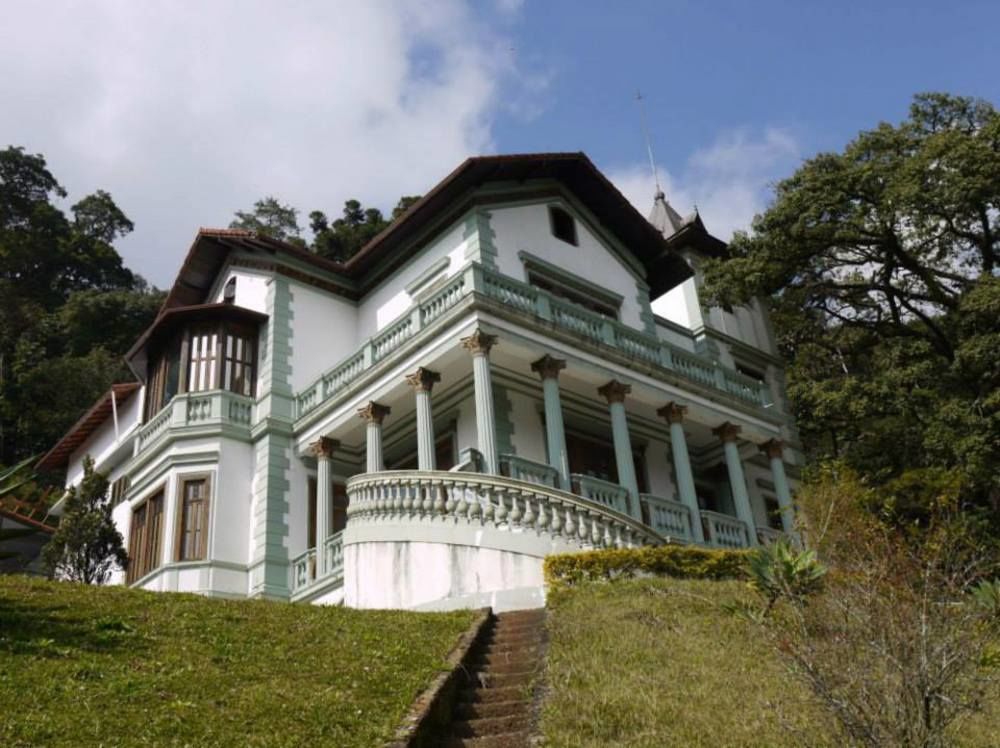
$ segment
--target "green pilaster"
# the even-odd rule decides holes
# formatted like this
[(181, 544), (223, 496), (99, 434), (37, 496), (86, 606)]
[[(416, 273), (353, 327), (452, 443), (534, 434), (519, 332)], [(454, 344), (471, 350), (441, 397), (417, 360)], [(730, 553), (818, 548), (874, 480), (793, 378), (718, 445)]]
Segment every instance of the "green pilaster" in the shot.
[(651, 307), (650, 293), (650, 289), (649, 285), (642, 281), (637, 281), (637, 287), (638, 293), (637, 298), (640, 308), (640, 319), (642, 323), (644, 332), (649, 335), (656, 336), (656, 328), (655, 317)]
[(497, 250), (495, 242), (495, 233), (490, 225), (491, 214), (484, 209), (476, 208), (466, 216), (463, 237), (468, 243), (465, 255), (465, 259), (479, 262), (486, 268), (494, 270), (498, 269), (497, 260)]
[(253, 526), (250, 574), (250, 596), (287, 599), (289, 558), (287, 549), (289, 500), (289, 482), (288, 477), (292, 448), (292, 425), (294, 398), (290, 379), (292, 372), (292, 347), (293, 295), (287, 278), (276, 274), (268, 290), (267, 305), (269, 320), (261, 336), (258, 414), (254, 446), (255, 467), (253, 485)]

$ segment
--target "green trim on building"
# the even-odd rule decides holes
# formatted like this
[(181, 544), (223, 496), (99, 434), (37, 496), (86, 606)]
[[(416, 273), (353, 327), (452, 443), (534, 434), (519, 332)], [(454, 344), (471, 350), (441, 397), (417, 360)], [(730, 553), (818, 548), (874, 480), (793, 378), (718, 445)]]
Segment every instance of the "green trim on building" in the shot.
[(491, 225), (491, 213), (481, 208), (476, 208), (467, 215), (464, 221), (463, 239), (468, 240), (468, 244), (465, 254), (465, 259), (480, 262), (484, 267), (494, 270), (498, 270), (497, 259), (498, 254), (495, 242), (496, 235)]
[(657, 336), (656, 319), (651, 306), (650, 293), (650, 288), (648, 284), (642, 281), (637, 281), (637, 299), (640, 309), (640, 319), (645, 333), (652, 336)]
[(293, 441), (290, 436), (294, 399), (290, 379), (292, 372), (293, 296), (288, 279), (277, 274), (273, 279), (267, 295), (269, 322), (262, 337), (260, 391), (264, 393), (258, 404), (258, 422), (252, 431), (254, 438), (253, 529), (250, 574), (250, 596), (289, 599), (288, 580), (289, 558), (286, 544), (289, 532), (286, 517), (289, 511), (288, 495), (290, 486), (288, 478)]
[(517, 454), (513, 442), (514, 426), (512, 416), (512, 404), (506, 389), (494, 381), (492, 385), (492, 391), (494, 406), (495, 428), (497, 450), (499, 454)]

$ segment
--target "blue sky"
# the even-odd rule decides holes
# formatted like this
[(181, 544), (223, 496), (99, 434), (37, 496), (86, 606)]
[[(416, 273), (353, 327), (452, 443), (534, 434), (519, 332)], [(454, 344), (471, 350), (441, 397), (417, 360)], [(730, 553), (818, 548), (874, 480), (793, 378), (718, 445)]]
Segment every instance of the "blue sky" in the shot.
[(712, 232), (726, 239), (766, 206), (769, 186), (819, 150), (840, 148), (861, 129), (904, 118), (911, 97), (917, 91), (942, 90), (1000, 101), (999, 2), (679, 2), (528, 0), (287, 0), (215, 0), (201, 4), (154, 1), (93, 0), (83, 3), (8, 0), (0, 37), (0, 148), (11, 143), (43, 155), (74, 201), (99, 188), (108, 190), (137, 227), (119, 246), (128, 264), (161, 287), (170, 283), (198, 226), (226, 226), (234, 212), (269, 194), (300, 209), (302, 225), (313, 208), (335, 215), (348, 197), (388, 210), (400, 195), (425, 192), (469, 154), (583, 149), (641, 210), (647, 211), (653, 191), (634, 93), (641, 89), (663, 184), (680, 212), (698, 207)]
[(1000, 101), (1000, 46), (996, 36), (1000, 23), (1000, 3), (976, 2), (639, 2), (604, 3), (559, 1), (524, 3), (515, 35), (515, 55), (551, 67), (552, 79), (545, 111), (527, 123), (506, 115), (497, 119), (496, 140), (502, 150), (582, 148), (603, 164), (623, 164), (643, 156), (633, 92), (643, 91), (658, 158), (669, 168), (680, 168), (688, 156), (718, 133), (741, 129), (781, 128), (794, 134), (806, 153), (839, 148), (859, 130), (883, 120), (896, 121), (905, 116), (913, 92), (942, 90)]

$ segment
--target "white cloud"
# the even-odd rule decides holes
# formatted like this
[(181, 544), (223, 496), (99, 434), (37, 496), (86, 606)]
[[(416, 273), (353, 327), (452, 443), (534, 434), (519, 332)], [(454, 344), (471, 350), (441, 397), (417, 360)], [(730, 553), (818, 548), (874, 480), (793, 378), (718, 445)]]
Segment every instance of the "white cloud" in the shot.
[[(498, 103), (532, 112), (532, 102), (516, 103), (547, 85), (537, 72), (518, 70), (507, 39), (460, 0), (448, 0), (416, 6), (384, 0), (276, 3), (254, 2), (173, 3), (101, 0), (87, 3), (7, 3), (0, 36), (0, 145), (11, 143), (45, 155), (52, 171), (76, 199), (99, 188), (107, 189), (136, 224), (136, 232), (120, 245), (127, 263), (161, 286), (170, 282), (198, 225), (226, 226), (234, 213), (269, 193), (301, 209), (303, 227), (309, 210), (319, 208), (334, 214), (349, 196), (388, 209), (400, 195), (424, 191), (467, 155), (493, 150), (490, 125)], [(505, 13), (517, 13), (518, 2), (500, 3)]]
[[(708, 146), (693, 153), (678, 173), (660, 172), (661, 183), (669, 201), (679, 213), (685, 216), (697, 208), (709, 231), (727, 241), (735, 230), (748, 230), (754, 215), (766, 207), (770, 184), (791, 173), (799, 161), (801, 150), (796, 138), (785, 130), (769, 128), (756, 135), (745, 130), (724, 133)], [(640, 212), (647, 215), (652, 205), (655, 187), (648, 165), (635, 164), (608, 170), (609, 177)]]

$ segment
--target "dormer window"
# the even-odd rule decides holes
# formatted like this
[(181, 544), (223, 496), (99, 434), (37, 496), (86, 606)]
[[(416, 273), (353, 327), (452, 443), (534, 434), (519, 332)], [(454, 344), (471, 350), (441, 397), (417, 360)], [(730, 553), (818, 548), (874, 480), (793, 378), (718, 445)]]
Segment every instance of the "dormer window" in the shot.
[(578, 246), (577, 234), (575, 221), (572, 215), (562, 208), (555, 206), (549, 206), (549, 212), (550, 224), (552, 234), (557, 238), (574, 246)]
[(233, 276), (225, 284), (223, 292), (223, 302), (227, 304), (231, 304), (235, 303), (236, 295), (236, 284), (237, 280), (235, 276)]

